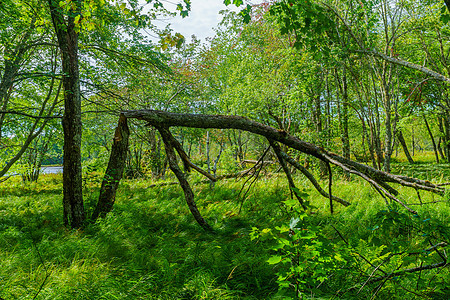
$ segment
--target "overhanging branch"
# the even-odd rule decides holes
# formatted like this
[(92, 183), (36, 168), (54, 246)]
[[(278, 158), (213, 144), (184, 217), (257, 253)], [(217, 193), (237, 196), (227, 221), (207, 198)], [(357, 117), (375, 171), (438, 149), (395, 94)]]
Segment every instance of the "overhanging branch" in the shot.
[[(123, 112), (126, 117), (130, 118), (134, 118), (146, 121), (150, 125), (158, 128), (163, 127), (167, 128), (173, 126), (196, 128), (237, 129), (249, 132), (263, 136), (272, 141), (276, 141), (301, 152), (315, 157), (329, 163), (340, 167), (356, 175), (373, 184), (377, 185), (383, 193), (393, 200), (398, 202), (393, 189), (386, 183), (396, 183), (408, 187), (424, 190), (444, 196), (445, 190), (444, 186), (439, 186), (428, 181), (402, 176), (387, 173), (330, 152), (318, 146), (304, 141), (295, 136), (289, 134), (282, 130), (278, 130), (274, 128), (240, 116), (211, 115), (193, 114), (174, 113), (152, 110), (131, 110)], [(416, 212), (410, 209), (411, 212)]]

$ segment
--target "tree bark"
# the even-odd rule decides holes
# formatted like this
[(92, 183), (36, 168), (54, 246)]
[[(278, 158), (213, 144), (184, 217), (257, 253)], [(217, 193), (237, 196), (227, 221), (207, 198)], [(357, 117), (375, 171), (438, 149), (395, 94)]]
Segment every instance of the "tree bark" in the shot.
[[(341, 140), (343, 145), (342, 150), (342, 154), (344, 158), (350, 159), (350, 142), (348, 128), (348, 101), (349, 101), (348, 97), (347, 78), (345, 65), (343, 68), (342, 81), (342, 85), (340, 82), (340, 88), (342, 96), (342, 108), (340, 111), (340, 120), (341, 136)], [(338, 77), (338, 72), (337, 75)]]
[(384, 157), (383, 166), (383, 170), (386, 172), (390, 172), (391, 168), (390, 163), (391, 163), (392, 145), (392, 138), (393, 140), (392, 131), (392, 120), (391, 116), (392, 110), (391, 86), (392, 72), (392, 66), (387, 64), (384, 60), (383, 65), (381, 84), (382, 93), (383, 97), (383, 104), (385, 112), (385, 119), (384, 123), (385, 127)]
[(48, 0), (52, 20), (62, 57), (62, 63), (64, 95), (64, 114), (62, 122), (64, 134), (64, 142), (63, 153), (64, 157), (63, 166), (63, 194), (64, 216), (64, 223), (74, 228), (79, 228), (83, 226), (85, 219), (85, 211), (83, 202), (82, 187), (81, 143), (82, 130), (81, 115), (81, 100), (78, 55), (78, 34), (75, 29), (75, 17), (80, 15), (81, 7), (83, 1), (79, 0), (73, 1), (75, 8), (70, 10), (66, 19), (58, 0)]
[(407, 158), (409, 163), (412, 164), (414, 164), (414, 161), (409, 152), (406, 142), (402, 133), (401, 128), (397, 129), (397, 137), (400, 143)]
[(194, 195), (192, 190), (185, 176), (179, 167), (177, 163), (176, 156), (174, 149), (176, 147), (173, 143), (174, 138), (171, 134), (167, 127), (163, 126), (155, 126), (159, 131), (164, 142), (167, 156), (169, 163), (170, 168), (175, 175), (179, 181), (185, 195), (185, 199), (192, 214), (196, 220), (199, 225), (207, 231), (214, 231), (201, 215), (198, 209), (194, 200)]
[(438, 151), (442, 160), (445, 160), (446, 158), (443, 151), (442, 150), (441, 143), (442, 139), (440, 136), (438, 140), (437, 147)]
[(439, 165), (439, 156), (436, 144), (430, 127), (426, 117), (425, 113), (423, 113), (423, 117), (424, 121), (425, 124), (431, 140), (432, 142), (434, 152), (437, 165), (438, 163)]
[(129, 130), (126, 117), (121, 113), (115, 133), (109, 161), (101, 187), (100, 191), (99, 200), (91, 218), (94, 222), (99, 217), (104, 217), (107, 213), (111, 211), (115, 201), (116, 192), (125, 167), (128, 150)]

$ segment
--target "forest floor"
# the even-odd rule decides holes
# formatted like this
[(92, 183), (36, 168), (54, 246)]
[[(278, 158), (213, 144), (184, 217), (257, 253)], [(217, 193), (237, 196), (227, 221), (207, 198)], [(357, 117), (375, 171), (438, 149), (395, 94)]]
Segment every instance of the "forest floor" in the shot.
[[(335, 204), (336, 212), (331, 216), (328, 199), (319, 196), (302, 178), (296, 178), (298, 187), (310, 202), (310, 212), (304, 215), (292, 202), (285, 178), (281, 175), (261, 176), (246, 193), (245, 179), (218, 182), (213, 190), (206, 184), (193, 185), (199, 210), (215, 230), (214, 234), (206, 232), (196, 224), (185, 203), (181, 189), (176, 185), (149, 188), (149, 180), (122, 180), (114, 209), (106, 218), (79, 230), (69, 230), (62, 225), (62, 174), (43, 175), (37, 183), (25, 185), (16, 177), (0, 185), (0, 298), (8, 299), (278, 299), (295, 298), (297, 289), (305, 299), (417, 299), (448, 299), (450, 294), (450, 271), (448, 266), (415, 272), (397, 273), (402, 270), (440, 263), (446, 248), (425, 250), (437, 244), (450, 242), (450, 211), (449, 198), (421, 192), (421, 202), (440, 202), (419, 206), (416, 191), (399, 188), (404, 202), (414, 205), (419, 214), (414, 216), (394, 205), (386, 203), (366, 182), (356, 178), (337, 180), (333, 186), (336, 195), (352, 203), (348, 208)], [(437, 182), (450, 181), (450, 165), (442, 165), (397, 163), (393, 171)], [(99, 177), (91, 174), (85, 182), (84, 197), (88, 213), (92, 212), (98, 196)], [(286, 244), (284, 248), (276, 246), (278, 241), (289, 241), (288, 226), (297, 217), (294, 228), (308, 234)], [(373, 279), (387, 274), (393, 275), (372, 283)], [(300, 251), (317, 254), (311, 257)]]

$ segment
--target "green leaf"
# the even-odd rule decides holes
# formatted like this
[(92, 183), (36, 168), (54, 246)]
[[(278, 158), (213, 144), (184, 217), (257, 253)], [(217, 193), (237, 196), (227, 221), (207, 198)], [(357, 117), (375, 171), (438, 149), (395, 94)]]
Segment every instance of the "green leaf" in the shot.
[(280, 256), (273, 256), (267, 260), (267, 263), (271, 264), (275, 264), (279, 263), (282, 259), (282, 257)]
[(187, 10), (184, 10), (180, 12), (180, 14), (182, 17), (183, 18), (187, 17), (189, 13)]
[(289, 207), (293, 207), (298, 205), (298, 200), (296, 199), (288, 199), (282, 202), (284, 203), (284, 204)]
[(88, 23), (87, 26), (87, 30), (90, 31), (94, 30), (95, 29), (95, 25), (92, 23)]
[(280, 226), (276, 226), (275, 229), (276, 229), (281, 233), (288, 232), (290, 228), (288, 226), (284, 225), (283, 224), (280, 228)]

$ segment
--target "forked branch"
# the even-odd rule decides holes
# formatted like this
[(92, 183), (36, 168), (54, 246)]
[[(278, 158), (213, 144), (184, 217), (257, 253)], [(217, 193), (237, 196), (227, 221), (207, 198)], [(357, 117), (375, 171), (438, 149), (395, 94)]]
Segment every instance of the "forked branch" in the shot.
[(185, 199), (192, 214), (198, 223), (203, 228), (208, 231), (213, 231), (211, 227), (201, 215), (196, 205), (194, 198), (194, 194), (184, 174), (179, 167), (177, 163), (176, 154), (175, 154), (173, 141), (174, 139), (167, 127), (156, 127), (160, 133), (164, 143), (167, 156), (169, 163), (170, 168), (177, 178), (183, 190), (185, 197)]
[(328, 151), (321, 147), (304, 141), (295, 136), (289, 134), (282, 130), (278, 130), (272, 127), (256, 122), (245, 117), (237, 116), (213, 115), (173, 113), (163, 111), (151, 110), (131, 110), (123, 112), (126, 117), (131, 118), (135, 118), (146, 121), (151, 126), (168, 128), (174, 126), (196, 128), (233, 129), (237, 129), (263, 136), (270, 140), (276, 141), (301, 152), (342, 168), (343, 167), (366, 180), (369, 178), (381, 186), (385, 190), (391, 194), (395, 194), (392, 187), (387, 187), (388, 183), (394, 183), (413, 188), (427, 191), (444, 196), (445, 190), (444, 186), (434, 184), (430, 182), (409, 177), (391, 174), (382, 171), (343, 157)]
[(389, 185), (394, 183), (417, 190), (423, 190), (441, 195), (445, 195), (445, 185), (437, 185), (427, 181), (409, 177), (391, 174), (376, 169), (328, 151), (321, 147), (304, 141), (282, 130), (278, 130), (274, 128), (240, 116), (209, 115), (174, 113), (152, 110), (132, 110), (122, 112), (128, 118), (134, 118), (146, 121), (148, 125), (156, 127), (160, 132), (165, 144), (170, 166), (180, 182), (185, 194), (186, 200), (192, 213), (201, 226), (208, 230), (212, 229), (201, 216), (195, 204), (192, 191), (183, 173), (177, 165), (174, 149), (178, 152), (185, 165), (193, 168), (212, 180), (216, 179), (192, 163), (178, 142), (172, 135), (169, 130), (171, 126), (212, 129), (237, 129), (263, 136), (271, 143), (284, 170), (288, 177), (291, 190), (295, 187), (284, 162), (289, 163), (302, 172), (311, 182), (321, 195), (330, 198), (330, 208), (333, 200), (347, 206), (351, 203), (331, 195), (331, 188), (327, 194), (317, 182), (313, 175), (280, 149), (276, 142), (283, 144), (288, 147), (317, 158), (327, 163), (340, 167), (345, 171), (358, 176), (373, 185), (381, 195), (399, 203), (412, 213), (418, 213), (397, 198), (398, 191)]

